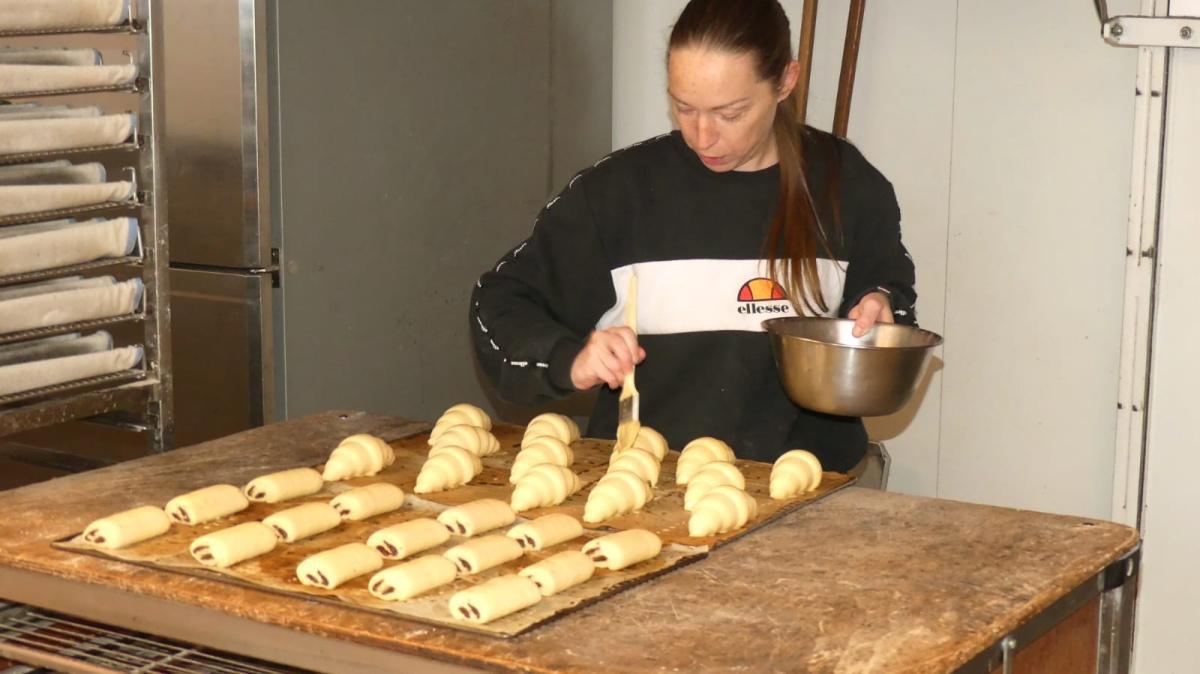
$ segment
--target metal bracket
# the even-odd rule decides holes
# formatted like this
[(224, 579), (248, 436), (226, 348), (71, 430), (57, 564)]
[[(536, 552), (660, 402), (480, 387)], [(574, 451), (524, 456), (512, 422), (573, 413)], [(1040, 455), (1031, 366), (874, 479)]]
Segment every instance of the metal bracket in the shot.
[(1007, 636), (1000, 643), (1001, 652), (1002, 674), (1013, 674), (1014, 669), (1015, 653), (1017, 645), (1016, 639), (1012, 636)]
[(1102, 24), (1102, 38), (1111, 45), (1122, 47), (1155, 47), (1200, 48), (1200, 17), (1180, 17), (1119, 16), (1105, 19)]

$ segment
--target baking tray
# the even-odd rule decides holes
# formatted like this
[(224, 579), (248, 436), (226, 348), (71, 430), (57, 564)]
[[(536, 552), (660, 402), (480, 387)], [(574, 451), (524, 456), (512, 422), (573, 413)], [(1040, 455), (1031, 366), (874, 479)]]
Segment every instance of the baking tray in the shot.
[[(53, 543), (56, 548), (249, 587), (334, 604), (353, 610), (388, 615), (507, 639), (705, 557), (712, 547), (730, 542), (784, 515), (848, 486), (853, 480), (841, 474), (827, 473), (819, 491), (793, 499), (775, 502), (766, 496), (770, 465), (751, 461), (737, 462), (747, 479), (747, 489), (759, 502), (759, 515), (741, 530), (698, 539), (686, 535), (687, 512), (682, 509), (683, 490), (672, 481), (677, 453), (669, 452), (654, 499), (641, 511), (585, 528), (584, 537), (539, 552), (531, 551), (519, 559), (483, 573), (469, 576), (405, 602), (386, 602), (373, 597), (366, 588), (370, 575), (359, 577), (332, 591), (301, 585), (294, 575), (295, 566), (308, 555), (348, 542), (361, 541), (380, 528), (418, 517), (434, 517), (445, 508), (480, 498), (508, 499), (512, 491), (507, 471), (518, 448), (523, 427), (502, 425), (492, 430), (503, 446), (500, 453), (483, 459), (484, 471), (470, 484), (454, 490), (418, 496), (410, 492), (426, 455), (428, 432), (389, 441), (397, 453), (397, 462), (376, 476), (326, 484), (318, 494), (277, 504), (253, 503), (247, 510), (211, 523), (194, 527), (173, 526), (166, 535), (120, 550), (108, 550), (89, 545), (77, 534)], [(628, 528), (646, 528), (659, 534), (665, 544), (659, 557), (620, 571), (598, 569), (593, 579), (510, 616), (482, 625), (453, 619), (446, 607), (452, 593), (493, 577), (509, 573), (562, 550), (579, 548), (589, 539)], [(383, 481), (399, 485), (406, 493), (404, 508), (363, 522), (345, 522), (335, 529), (297, 543), (280, 545), (274, 552), (218, 571), (198, 564), (187, 552), (188, 544), (198, 536), (242, 522), (256, 520), (306, 501), (322, 501), (353, 487)], [(583, 439), (572, 444), (583, 488), (562, 505), (523, 512), (518, 522), (553, 512), (563, 512), (581, 519), (587, 492), (606, 470), (613, 441)], [(436, 554), (465, 540), (455, 535), (446, 544), (420, 554)]]

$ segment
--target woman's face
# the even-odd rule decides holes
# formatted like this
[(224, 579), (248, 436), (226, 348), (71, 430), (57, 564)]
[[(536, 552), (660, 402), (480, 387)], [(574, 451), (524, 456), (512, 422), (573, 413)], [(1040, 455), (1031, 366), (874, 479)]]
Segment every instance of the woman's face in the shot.
[(709, 169), (716, 172), (760, 170), (778, 162), (772, 129), (778, 103), (791, 93), (798, 72), (795, 62), (788, 69), (779, 88), (771, 81), (759, 78), (755, 56), (751, 53), (736, 53), (691, 46), (671, 49), (668, 61), (668, 89), (673, 117), (686, 143)]

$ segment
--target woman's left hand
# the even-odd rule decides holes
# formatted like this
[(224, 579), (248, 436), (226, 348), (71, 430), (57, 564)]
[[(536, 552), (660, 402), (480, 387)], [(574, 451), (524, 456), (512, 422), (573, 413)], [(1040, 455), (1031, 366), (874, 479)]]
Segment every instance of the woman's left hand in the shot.
[(864, 296), (857, 305), (850, 310), (847, 317), (856, 322), (852, 332), (855, 337), (860, 337), (868, 332), (877, 322), (888, 323), (894, 323), (894, 318), (891, 310), (890, 301), (887, 295), (881, 292), (871, 292)]

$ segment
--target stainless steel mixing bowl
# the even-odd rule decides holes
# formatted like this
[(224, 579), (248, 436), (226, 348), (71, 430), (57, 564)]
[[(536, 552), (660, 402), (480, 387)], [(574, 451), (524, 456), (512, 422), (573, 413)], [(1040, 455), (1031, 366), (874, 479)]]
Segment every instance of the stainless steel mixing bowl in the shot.
[(770, 336), (774, 355), (785, 391), (792, 401), (807, 409), (841, 416), (880, 416), (896, 412), (910, 400), (926, 369), (933, 349), (942, 343), (942, 337), (928, 330), (892, 324), (878, 324), (862, 337), (853, 337), (854, 320), (796, 317), (767, 319), (762, 324)]

